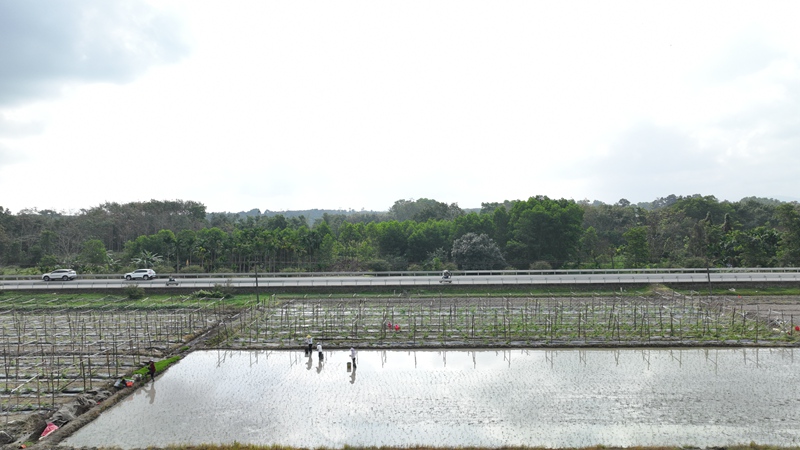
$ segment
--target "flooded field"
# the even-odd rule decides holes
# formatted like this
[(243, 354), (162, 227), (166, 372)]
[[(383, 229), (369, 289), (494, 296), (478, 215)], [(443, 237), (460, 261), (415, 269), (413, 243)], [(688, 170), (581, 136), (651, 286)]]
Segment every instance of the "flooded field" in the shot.
[(510, 350), (434, 351), (366, 350), (358, 352), (357, 369), (348, 371), (349, 354), (346, 350), (325, 351), (321, 362), (316, 351), (309, 358), (301, 351), (196, 351), (61, 443), (70, 446), (115, 446), (126, 449), (172, 444), (233, 443), (341, 448), (346, 445), (373, 446), (486, 446), (523, 445), (552, 447), (677, 445), (702, 447), (754, 443), (788, 446), (800, 445), (800, 399), (797, 385), (800, 357), (793, 349), (730, 349)]

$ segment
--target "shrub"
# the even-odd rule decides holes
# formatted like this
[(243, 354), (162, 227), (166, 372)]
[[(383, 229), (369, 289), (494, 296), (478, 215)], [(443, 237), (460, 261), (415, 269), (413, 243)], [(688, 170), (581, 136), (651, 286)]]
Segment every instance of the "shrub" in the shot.
[(530, 269), (533, 270), (551, 270), (552, 268), (551, 264), (547, 261), (537, 261), (530, 264)]
[(37, 267), (41, 273), (46, 273), (51, 271), (59, 267), (60, 267), (58, 259), (53, 255), (45, 255), (40, 258), (39, 264), (38, 262)]
[(705, 268), (709, 266), (707, 260), (701, 257), (687, 257), (681, 262), (681, 266), (685, 268)]
[(196, 265), (189, 265), (183, 267), (178, 271), (181, 273), (205, 273), (204, 269), (200, 266)]
[(234, 295), (234, 289), (232, 285), (230, 280), (228, 280), (225, 285), (219, 284), (215, 284), (212, 292), (213, 296), (221, 298), (232, 298)]
[(167, 265), (158, 265), (153, 268), (153, 269), (158, 275), (159, 277), (163, 276), (167, 276), (171, 273), (174, 272), (174, 267)]
[(365, 267), (366, 267), (368, 271), (377, 272), (387, 272), (391, 270), (391, 267), (388, 261), (381, 259), (373, 259), (365, 263)]
[(39, 275), (42, 273), (50, 272), (48, 271), (43, 272), (36, 268), (21, 268), (17, 266), (7, 266), (0, 269), (0, 275)]
[(213, 295), (211, 291), (200, 289), (202, 290), (194, 291), (191, 295), (195, 298), (208, 298), (213, 297)]
[(221, 299), (234, 297), (234, 289), (229, 280), (225, 285), (219, 284), (215, 284), (211, 290), (206, 290), (204, 289), (193, 292), (192, 296), (196, 298), (219, 298)]
[(123, 291), (127, 298), (131, 300), (136, 300), (144, 298), (145, 292), (143, 288), (137, 285), (129, 284), (124, 287)]
[(390, 270), (395, 271), (402, 271), (407, 269), (409, 265), (408, 261), (405, 257), (397, 256), (390, 256), (385, 259), (390, 265)]

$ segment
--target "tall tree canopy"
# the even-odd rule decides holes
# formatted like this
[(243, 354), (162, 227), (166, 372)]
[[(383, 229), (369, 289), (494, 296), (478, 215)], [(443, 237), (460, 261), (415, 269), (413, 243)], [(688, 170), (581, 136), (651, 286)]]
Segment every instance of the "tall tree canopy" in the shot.
[(583, 210), (572, 200), (552, 200), (545, 196), (536, 196), (524, 201), (516, 202), (511, 209), (509, 225), (512, 230), (512, 240), (507, 243), (509, 261), (517, 268), (527, 268), (534, 261), (548, 261), (552, 267), (560, 267), (574, 257), (577, 253), (582, 232)]
[[(312, 223), (297, 211), (285, 216), (277, 213), (206, 213), (205, 205), (190, 201), (153, 201), (123, 204), (107, 203), (69, 215), (47, 210), (24, 210), (14, 214), (0, 206), (0, 271), (17, 270), (39, 271), (66, 266), (84, 272), (129, 269), (141, 264), (152, 265), (160, 272), (185, 271), (230, 272), (268, 271), (407, 270), (467, 267), (477, 269), (507, 267), (521, 268), (637, 267), (800, 266), (800, 209), (797, 204), (747, 196), (739, 202), (718, 201), (714, 196), (668, 196), (649, 203), (634, 204), (624, 198), (611, 205), (600, 202), (557, 200), (539, 195), (528, 199), (483, 203), (480, 210), (466, 213), (457, 206), (430, 199), (398, 200), (387, 213), (372, 214), (318, 210)], [(480, 249), (485, 254), (479, 258), (470, 253)]]

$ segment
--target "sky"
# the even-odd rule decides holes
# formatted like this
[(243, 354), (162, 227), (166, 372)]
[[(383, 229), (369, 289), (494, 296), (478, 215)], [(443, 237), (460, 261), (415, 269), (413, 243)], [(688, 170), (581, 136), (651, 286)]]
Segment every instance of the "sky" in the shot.
[(203, 203), (209, 212), (264, 210), (342, 209), (387, 211), (396, 201), (427, 198), (466, 208), (539, 195), (577, 200), (648, 202), (670, 195), (711, 195), (729, 202), (752, 196), (791, 201), (800, 199), (800, 1), (516, 1), (428, 0), (388, 1), (100, 0), (0, 0), (0, 206), (16, 213), (26, 208), (74, 214), (107, 202), (123, 203), (154, 200), (189, 200)]

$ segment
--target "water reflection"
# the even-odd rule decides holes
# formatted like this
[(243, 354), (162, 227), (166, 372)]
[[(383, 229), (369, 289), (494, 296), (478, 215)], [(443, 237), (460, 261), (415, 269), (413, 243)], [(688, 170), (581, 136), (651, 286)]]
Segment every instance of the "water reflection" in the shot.
[(156, 391), (155, 388), (155, 381), (151, 381), (149, 384), (149, 389), (147, 384), (146, 386), (142, 388), (147, 395), (149, 400), (149, 404), (153, 404), (155, 400)]
[[(323, 358), (301, 352), (203, 351), (189, 355), (159, 378), (158, 397), (151, 382), (63, 443), (72, 446), (116, 446), (124, 449), (173, 444), (240, 443), (305, 447), (380, 446), (488, 446), (520, 445), (554, 447), (665, 445), (721, 446), (754, 442), (761, 444), (792, 446), (800, 444), (800, 399), (795, 375), (800, 369), (800, 362), (795, 364), (794, 349), (740, 349), (520, 350), (416, 351), (360, 350), (357, 367), (347, 370), (351, 359), (349, 349), (326, 351)], [(308, 433), (308, 426), (320, 432)]]

